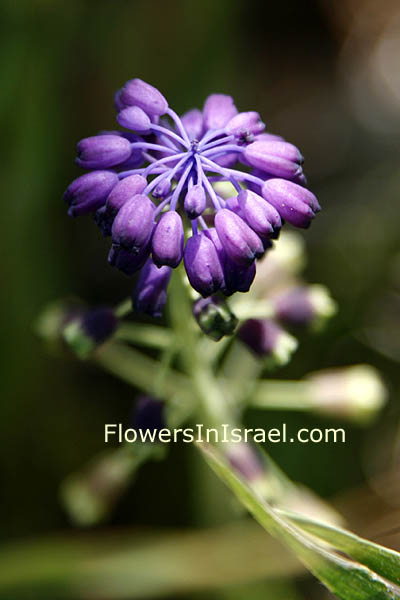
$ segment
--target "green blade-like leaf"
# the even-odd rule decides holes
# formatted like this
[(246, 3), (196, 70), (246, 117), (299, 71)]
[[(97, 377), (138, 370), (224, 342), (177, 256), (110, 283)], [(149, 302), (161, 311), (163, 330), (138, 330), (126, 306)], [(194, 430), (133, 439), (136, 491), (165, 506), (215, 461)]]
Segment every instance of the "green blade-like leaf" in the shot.
[(367, 566), (378, 574), (395, 583), (400, 585), (400, 554), (393, 550), (389, 549), (367, 540), (341, 528), (316, 521), (300, 515), (283, 511), (278, 512), (308, 532), (327, 542), (339, 550), (346, 553), (352, 558)]
[(317, 577), (334, 593), (343, 600), (391, 600), (400, 598), (400, 589), (394, 582), (386, 580), (367, 567), (342, 556), (318, 543), (312, 538), (277, 512), (251, 489), (247, 485), (220, 456), (216, 449), (204, 444), (198, 444), (212, 469), (223, 480), (260, 524), (272, 535), (287, 544), (297, 555), (308, 569)]

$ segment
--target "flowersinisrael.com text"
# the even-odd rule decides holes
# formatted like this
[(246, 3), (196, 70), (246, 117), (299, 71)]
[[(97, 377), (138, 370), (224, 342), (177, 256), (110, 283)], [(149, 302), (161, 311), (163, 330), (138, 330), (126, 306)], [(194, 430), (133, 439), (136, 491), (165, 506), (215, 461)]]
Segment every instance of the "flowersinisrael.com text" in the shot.
[(346, 431), (342, 428), (312, 428), (301, 428), (289, 433), (287, 423), (282, 423), (281, 427), (268, 429), (256, 428), (233, 428), (228, 424), (223, 424), (218, 428), (208, 428), (201, 424), (197, 424), (190, 428), (158, 429), (143, 429), (125, 428), (121, 422), (112, 424), (105, 424), (104, 437), (105, 443), (113, 442), (124, 443), (144, 442), (157, 443), (174, 443), (181, 442), (186, 443), (201, 442), (212, 443), (240, 443), (253, 440), (258, 443), (291, 443), (295, 442), (306, 443), (346, 443)]

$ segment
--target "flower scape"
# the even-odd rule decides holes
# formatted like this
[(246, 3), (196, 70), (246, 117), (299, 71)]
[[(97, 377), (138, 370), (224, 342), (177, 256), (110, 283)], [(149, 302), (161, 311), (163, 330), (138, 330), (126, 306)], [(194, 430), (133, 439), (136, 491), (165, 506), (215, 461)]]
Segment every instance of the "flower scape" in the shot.
[[(257, 111), (239, 112), (230, 96), (214, 93), (206, 99), (203, 110), (193, 109), (180, 117), (170, 108), (166, 99), (156, 88), (139, 79), (131, 79), (114, 95), (118, 123), (125, 131), (103, 131), (78, 143), (76, 163), (89, 172), (73, 180), (63, 196), (69, 207), (68, 214), (72, 217), (93, 213), (94, 219), (104, 236), (111, 236), (112, 243), (107, 262), (129, 275), (142, 270), (133, 296), (134, 310), (160, 317), (167, 295), (167, 288), (172, 270), (183, 261), (190, 284), (204, 299), (221, 292), (228, 297), (238, 291), (247, 293), (255, 277), (257, 260), (271, 248), (285, 221), (297, 227), (307, 228), (320, 207), (315, 195), (306, 188), (306, 180), (302, 168), (303, 158), (299, 150), (281, 137), (267, 132)], [(229, 184), (235, 194), (225, 198), (219, 191), (220, 183)]]

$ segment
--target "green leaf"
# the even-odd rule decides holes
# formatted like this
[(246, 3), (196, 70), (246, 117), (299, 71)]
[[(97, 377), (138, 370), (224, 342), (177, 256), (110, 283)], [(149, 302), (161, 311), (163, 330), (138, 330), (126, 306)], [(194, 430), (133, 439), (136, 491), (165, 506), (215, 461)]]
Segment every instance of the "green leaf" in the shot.
[[(223, 480), (260, 524), (272, 535), (286, 544), (293, 550), (307, 568), (317, 577), (334, 593), (343, 600), (392, 600), (400, 598), (400, 590), (395, 581), (382, 578), (377, 572), (328, 548), (325, 543), (317, 541), (273, 508), (253, 491), (247, 484), (236, 475), (232, 468), (222, 458), (216, 449), (204, 444), (197, 445), (203, 453), (208, 463), (218, 476)], [(397, 558), (397, 572), (400, 572), (400, 558)]]
[(354, 559), (364, 564), (377, 573), (390, 581), (400, 584), (400, 554), (395, 551), (364, 539), (350, 532), (338, 527), (319, 522), (297, 514), (284, 511), (278, 511), (284, 516), (294, 523), (300, 526), (306, 531), (329, 543), (337, 549), (345, 553)]

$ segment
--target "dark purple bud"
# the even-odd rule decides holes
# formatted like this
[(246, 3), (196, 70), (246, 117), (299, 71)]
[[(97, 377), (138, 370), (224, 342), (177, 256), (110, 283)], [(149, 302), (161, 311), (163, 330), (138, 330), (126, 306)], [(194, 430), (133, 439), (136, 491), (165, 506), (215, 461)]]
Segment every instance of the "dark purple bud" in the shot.
[(192, 287), (204, 297), (210, 296), (220, 288), (223, 281), (223, 272), (216, 248), (210, 238), (202, 232), (191, 237), (187, 240), (184, 252), (184, 263), (187, 274)]
[(228, 122), (225, 128), (226, 132), (240, 138), (250, 135), (256, 135), (261, 133), (265, 128), (265, 124), (261, 121), (260, 116), (257, 112), (250, 111), (248, 112), (243, 112), (236, 115)]
[(112, 228), (112, 235), (113, 243), (120, 246), (134, 254), (138, 254), (142, 248), (146, 246), (150, 239), (153, 230), (154, 222), (154, 212), (155, 206), (148, 197), (141, 194), (138, 194), (123, 204), (115, 218)]
[(118, 176), (114, 173), (110, 171), (94, 171), (83, 175), (74, 180), (69, 186), (65, 192), (63, 197), (69, 206), (68, 215), (74, 217), (92, 212), (103, 206), (109, 193), (118, 182)]
[(246, 147), (243, 155), (246, 162), (252, 166), (260, 169), (270, 174), (280, 177), (291, 178), (296, 177), (302, 173), (301, 164), (303, 159), (298, 149), (294, 146), (286, 142), (276, 141), (264, 142), (266, 141), (255, 141)]
[(127, 250), (124, 249), (119, 246), (112, 245), (108, 257), (108, 261), (111, 266), (114, 266), (122, 272), (129, 276), (133, 275), (136, 272), (143, 267), (150, 254), (150, 244), (148, 244), (137, 254), (133, 254)]
[(80, 166), (89, 169), (93, 168), (98, 169), (107, 168), (118, 165), (129, 158), (131, 154), (131, 146), (129, 141), (123, 137), (115, 135), (105, 134), (86, 138), (80, 141), (77, 146), (78, 156), (75, 162)]
[(158, 268), (151, 259), (148, 259), (142, 270), (135, 290), (133, 296), (133, 306), (136, 311), (145, 313), (154, 317), (158, 317), (162, 316), (162, 312), (167, 298), (167, 287), (170, 279), (172, 268), (165, 266)]
[(152, 239), (152, 256), (155, 263), (158, 266), (166, 265), (174, 268), (178, 266), (182, 259), (184, 242), (184, 230), (182, 220), (179, 214), (175, 211), (169, 211), (162, 215), (155, 228)]
[(213, 129), (215, 130), (224, 128), (231, 118), (235, 116), (238, 112), (234, 104), (232, 97), (222, 94), (212, 94), (207, 98), (203, 108), (204, 125), (206, 130)]
[(253, 352), (259, 356), (272, 359), (275, 364), (285, 364), (297, 347), (297, 343), (295, 339), (281, 328), (281, 327), (271, 320), (248, 319), (238, 330), (238, 338), (249, 347)]
[(239, 265), (228, 257), (226, 256), (223, 263), (224, 279), (224, 283), (222, 290), (225, 295), (229, 296), (236, 292), (248, 292), (254, 280), (256, 273), (256, 265), (254, 261), (250, 266), (245, 266)]
[(141, 396), (137, 401), (134, 409), (133, 424), (135, 429), (155, 433), (166, 427), (164, 411), (164, 402), (148, 396)]
[(225, 300), (216, 296), (198, 299), (193, 306), (193, 314), (201, 330), (214, 340), (218, 341), (224, 336), (233, 334), (236, 328), (238, 321), (234, 314), (230, 310)]
[(193, 109), (185, 113), (181, 118), (181, 120), (187, 133), (190, 140), (200, 139), (203, 133), (204, 124), (203, 123), (203, 116), (201, 111), (197, 109)]
[(109, 195), (106, 202), (106, 207), (108, 212), (115, 216), (121, 207), (130, 199), (134, 196), (142, 193), (147, 185), (147, 180), (142, 176), (138, 174), (134, 174), (123, 179), (118, 182)]
[(138, 78), (127, 81), (122, 90), (120, 97), (120, 101), (127, 106), (138, 106), (150, 116), (160, 116), (166, 113), (168, 107), (168, 103), (162, 94), (154, 87)]
[(307, 228), (310, 224), (315, 215), (314, 211), (320, 208), (317, 200), (313, 193), (305, 188), (295, 183), (282, 179), (270, 179), (263, 184), (262, 191), (263, 197), (278, 211), (282, 218), (286, 220), (293, 225), (298, 227)]
[(220, 209), (215, 216), (215, 227), (224, 249), (229, 257), (236, 262), (244, 266), (248, 266), (257, 258), (263, 255), (264, 251), (263, 243), (256, 233), (237, 215), (229, 209)]
[(276, 209), (264, 200), (264, 198), (249, 190), (242, 190), (238, 195), (238, 202), (241, 209), (241, 213), (243, 218), (250, 227), (259, 235), (262, 240), (277, 237), (281, 228), (282, 224), (280, 216)]
[(142, 133), (149, 133), (151, 126), (151, 122), (149, 117), (142, 109), (137, 106), (129, 106), (129, 107), (122, 109), (117, 116), (117, 120), (120, 125), (128, 129)]
[(65, 325), (63, 331), (63, 338), (77, 355), (83, 358), (87, 357), (96, 347), (103, 343), (113, 335), (117, 328), (118, 324), (118, 319), (112, 309), (107, 307), (98, 307), (80, 312), (74, 317), (70, 318)]
[(160, 182), (155, 188), (152, 193), (153, 197), (158, 198), (163, 198), (167, 196), (171, 189), (171, 182), (169, 178), (166, 178), (160, 181)]
[(94, 213), (94, 221), (100, 230), (103, 236), (106, 237), (111, 235), (112, 224), (114, 219), (114, 216), (110, 214), (107, 210), (105, 205), (100, 208)]
[(187, 215), (190, 219), (194, 219), (202, 214), (205, 210), (207, 201), (205, 192), (203, 186), (199, 184), (192, 187), (187, 193), (185, 197), (184, 204), (184, 209)]

